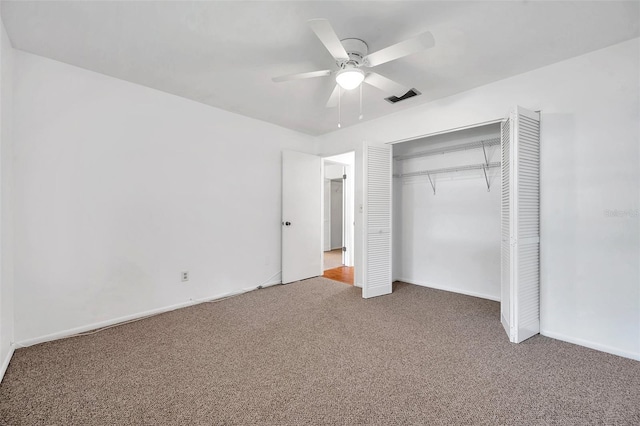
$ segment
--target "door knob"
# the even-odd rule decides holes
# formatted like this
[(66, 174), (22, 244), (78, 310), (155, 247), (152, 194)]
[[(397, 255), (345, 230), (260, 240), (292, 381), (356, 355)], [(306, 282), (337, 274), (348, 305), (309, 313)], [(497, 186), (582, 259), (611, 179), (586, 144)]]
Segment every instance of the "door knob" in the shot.
[(291, 224), (291, 222), (287, 221), (288, 222), (284, 222), (282, 223), (286, 226), (290, 226)]

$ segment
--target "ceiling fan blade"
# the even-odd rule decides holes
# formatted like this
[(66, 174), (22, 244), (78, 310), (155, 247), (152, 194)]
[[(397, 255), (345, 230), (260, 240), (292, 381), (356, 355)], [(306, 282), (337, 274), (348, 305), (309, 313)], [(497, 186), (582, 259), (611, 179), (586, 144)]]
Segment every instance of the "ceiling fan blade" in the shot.
[(435, 42), (433, 36), (430, 32), (426, 32), (416, 37), (409, 39), (374, 52), (368, 55), (364, 59), (366, 64), (371, 67), (379, 65), (387, 62), (425, 50), (434, 46)]
[(331, 74), (331, 70), (320, 70), (322, 71), (317, 71), (287, 75), (273, 78), (272, 79), (273, 82), (281, 82), (295, 80), (305, 79), (310, 78), (327, 76)]
[(340, 87), (337, 83), (329, 98), (326, 104), (326, 108), (331, 108), (337, 106), (339, 99), (339, 93)]
[(310, 19), (308, 22), (312, 30), (324, 45), (333, 57), (337, 60), (349, 60), (349, 57), (345, 49), (328, 20), (324, 19)]
[(403, 95), (411, 89), (381, 75), (376, 73), (368, 73), (364, 81), (364, 82), (377, 88), (391, 95), (394, 95), (399, 97)]

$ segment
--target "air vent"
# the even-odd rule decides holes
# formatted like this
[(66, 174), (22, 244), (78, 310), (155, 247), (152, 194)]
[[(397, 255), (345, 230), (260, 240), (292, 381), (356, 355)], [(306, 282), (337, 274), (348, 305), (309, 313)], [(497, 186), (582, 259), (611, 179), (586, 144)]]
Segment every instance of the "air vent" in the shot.
[(416, 96), (422, 94), (414, 88), (410, 89), (410, 90), (400, 97), (393, 96), (385, 98), (385, 100), (393, 104)]

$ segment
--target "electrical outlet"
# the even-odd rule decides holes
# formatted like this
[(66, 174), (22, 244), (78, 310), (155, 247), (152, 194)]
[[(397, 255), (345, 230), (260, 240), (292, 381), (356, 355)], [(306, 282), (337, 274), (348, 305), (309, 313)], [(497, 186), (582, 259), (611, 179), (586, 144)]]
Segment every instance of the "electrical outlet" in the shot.
[(182, 272), (181, 273), (181, 281), (184, 282), (189, 281), (189, 273), (188, 271), (184, 271)]

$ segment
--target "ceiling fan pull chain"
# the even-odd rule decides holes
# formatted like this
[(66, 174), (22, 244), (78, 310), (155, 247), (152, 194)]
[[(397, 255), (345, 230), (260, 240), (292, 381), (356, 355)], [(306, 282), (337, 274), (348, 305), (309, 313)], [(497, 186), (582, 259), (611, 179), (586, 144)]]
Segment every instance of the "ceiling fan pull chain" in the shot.
[(362, 84), (361, 84), (359, 88), (359, 101), (360, 105), (359, 106), (359, 120), (362, 120), (363, 116), (362, 107), (362, 89), (363, 91)]
[(342, 88), (338, 87), (338, 128), (341, 128), (341, 89)]

